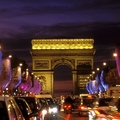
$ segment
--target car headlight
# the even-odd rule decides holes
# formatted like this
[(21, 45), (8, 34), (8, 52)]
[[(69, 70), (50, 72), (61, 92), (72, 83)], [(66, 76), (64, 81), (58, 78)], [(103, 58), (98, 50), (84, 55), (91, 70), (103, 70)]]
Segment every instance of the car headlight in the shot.
[(43, 115), (47, 114), (47, 110), (45, 109), (43, 110), (42, 111), (42, 115)]
[(49, 108), (49, 113), (57, 113), (58, 109), (55, 107), (51, 108)]
[(37, 117), (31, 117), (33, 118), (29, 118), (29, 120), (37, 120)]

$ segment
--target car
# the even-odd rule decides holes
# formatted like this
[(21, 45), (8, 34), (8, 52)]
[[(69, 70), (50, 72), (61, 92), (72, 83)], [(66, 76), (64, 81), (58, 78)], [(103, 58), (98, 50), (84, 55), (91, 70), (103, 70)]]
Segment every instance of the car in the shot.
[(78, 113), (78, 108), (80, 104), (80, 98), (79, 97), (75, 97), (71, 98), (69, 95), (65, 100), (65, 102), (63, 104), (64, 113), (68, 114), (71, 113), (69, 114), (74, 113)]
[(58, 106), (57, 105), (51, 97), (50, 98), (46, 97), (48, 98), (38, 98), (37, 96), (37, 98), (41, 104), (41, 108), (47, 109), (47, 114), (48, 112), (47, 117), (49, 119), (54, 117), (55, 118), (57, 118), (58, 108)]
[(64, 103), (63, 105), (64, 113), (69, 114), (73, 113), (72, 112), (72, 105), (69, 103)]
[(48, 109), (48, 104), (45, 98), (37, 98), (41, 104), (41, 108), (45, 108)]
[(17, 120), (25, 120), (25, 119), (22, 113), (15, 100), (12, 96), (0, 96), (0, 120), (14, 120), (12, 119)]
[[(92, 112), (93, 116), (91, 118), (89, 115), (90, 120), (92, 119), (93, 120), (120, 120), (120, 111), (119, 113), (115, 107), (113, 111), (110, 107), (105, 106), (107, 107), (99, 107), (93, 110), (93, 114)], [(116, 109), (116, 110), (115, 111), (115, 109)]]
[(58, 106), (54, 101), (52, 98), (45, 98), (48, 104), (48, 111), (49, 117), (57, 117), (58, 111)]
[(24, 98), (22, 98), (14, 97), (14, 98), (20, 109), (25, 119), (26, 120), (35, 120), (39, 118), (37, 117), (39, 117), (37, 112), (32, 112), (32, 111), (30, 107)]
[(109, 98), (99, 98), (97, 102), (98, 102), (97, 105), (98, 106), (96, 106), (92, 109), (89, 111), (89, 118), (96, 120), (100, 120), (98, 119), (103, 120), (101, 119), (108, 120), (120, 120), (120, 98), (115, 98), (109, 97), (111, 98), (107, 97)]
[(92, 108), (93, 104), (93, 102), (96, 100), (93, 98), (85, 98), (81, 99), (80, 105), (78, 107), (78, 115), (81, 116), (88, 116), (89, 114), (89, 110)]
[(77, 112), (78, 113), (79, 112), (79, 108), (81, 101), (82, 100), (78, 97), (75, 97), (73, 100), (72, 108), (72, 112)]
[(21, 96), (21, 98), (24, 98), (29, 105), (32, 111), (32, 112), (36, 113), (37, 111), (39, 118), (40, 119), (45, 120), (46, 118), (47, 111), (44, 107), (44, 109), (42, 109), (41, 104), (37, 98), (33, 96)]
[(62, 111), (62, 101), (60, 97), (57, 97), (53, 98), (54, 101), (58, 107), (58, 111)]

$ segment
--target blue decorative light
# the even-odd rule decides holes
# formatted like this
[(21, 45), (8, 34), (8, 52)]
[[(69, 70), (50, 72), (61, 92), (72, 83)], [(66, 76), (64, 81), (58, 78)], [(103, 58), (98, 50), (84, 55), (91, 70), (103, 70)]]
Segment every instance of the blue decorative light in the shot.
[(100, 78), (101, 85), (104, 87), (105, 91), (107, 90), (108, 86), (109, 85), (104, 83), (106, 82), (103, 81), (105, 81), (104, 76), (104, 71), (102, 69), (101, 73)]

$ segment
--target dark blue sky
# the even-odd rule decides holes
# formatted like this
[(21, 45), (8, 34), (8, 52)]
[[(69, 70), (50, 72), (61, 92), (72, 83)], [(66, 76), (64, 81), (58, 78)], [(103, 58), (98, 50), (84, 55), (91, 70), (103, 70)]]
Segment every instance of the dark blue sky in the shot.
[(109, 61), (113, 61), (112, 52), (114, 52), (115, 46), (120, 40), (120, 0), (0, 0), (0, 37), (2, 46), (2, 50), (4, 54), (9, 53), (16, 55), (20, 58), (26, 60), (29, 65), (31, 64), (31, 56), (29, 51), (31, 48), (31, 40), (34, 38), (93, 38), (95, 41), (95, 47), (96, 51), (95, 58), (95, 64), (99, 64), (104, 61), (108, 62)]

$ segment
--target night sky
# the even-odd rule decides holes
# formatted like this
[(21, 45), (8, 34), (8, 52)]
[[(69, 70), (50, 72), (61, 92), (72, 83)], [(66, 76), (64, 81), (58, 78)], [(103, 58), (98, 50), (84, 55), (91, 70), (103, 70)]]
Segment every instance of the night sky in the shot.
[(8, 54), (17, 55), (21, 59), (25, 60), (31, 68), (31, 61), (32, 61), (30, 53), (31, 45), (31, 40), (34, 38), (93, 38), (95, 43), (94, 43), (96, 51), (94, 60), (96, 67), (104, 62), (114, 62), (112, 55), (115, 49), (115, 45), (120, 41), (120, 0), (0, 0), (0, 37), (2, 48), (3, 54)]

